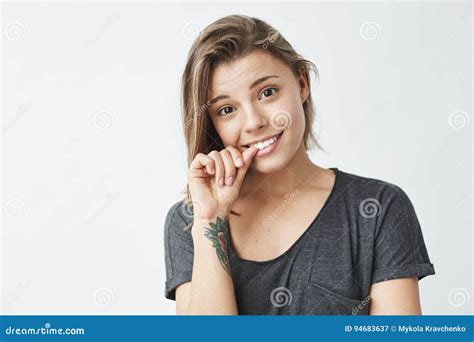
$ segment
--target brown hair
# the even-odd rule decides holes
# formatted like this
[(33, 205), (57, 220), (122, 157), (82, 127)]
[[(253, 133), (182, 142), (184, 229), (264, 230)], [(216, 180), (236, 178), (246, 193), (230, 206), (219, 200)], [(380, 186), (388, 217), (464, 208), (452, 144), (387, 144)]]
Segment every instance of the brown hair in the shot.
[[(184, 72), (182, 76), (181, 102), (184, 133), (187, 149), (188, 168), (198, 153), (207, 154), (213, 150), (222, 151), (225, 147), (214, 127), (208, 113), (209, 102), (207, 98), (211, 73), (214, 68), (221, 63), (227, 63), (245, 56), (255, 51), (263, 49), (288, 65), (295, 76), (305, 75), (309, 89), (309, 95), (303, 105), (305, 120), (305, 129), (303, 139), (306, 151), (315, 146), (324, 151), (315, 138), (312, 132), (312, 126), (315, 113), (313, 107), (311, 95), (309, 72), (313, 70), (317, 79), (319, 79), (319, 74), (315, 65), (310, 61), (306, 60), (299, 55), (282, 35), (270, 25), (259, 19), (241, 15), (229, 15), (212, 23), (203, 30), (196, 39), (190, 49)], [(188, 187), (182, 192), (187, 194), (187, 205), (193, 206), (191, 195)]]

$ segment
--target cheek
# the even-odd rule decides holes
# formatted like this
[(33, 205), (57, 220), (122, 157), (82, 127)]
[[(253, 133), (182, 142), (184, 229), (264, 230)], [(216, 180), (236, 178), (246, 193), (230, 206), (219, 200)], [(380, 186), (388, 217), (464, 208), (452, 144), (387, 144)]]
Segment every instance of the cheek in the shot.
[(297, 149), (301, 143), (302, 139), (304, 135), (305, 125), (304, 112), (300, 113), (297, 109), (296, 111), (292, 112), (291, 119), (292, 120), (291, 124), (288, 128), (285, 133), (287, 136), (286, 138), (288, 143), (285, 148), (291, 153)]
[(302, 109), (300, 110), (295, 111), (297, 112), (293, 112), (293, 131), (297, 132), (298, 134), (302, 136), (304, 134), (305, 126), (305, 119), (304, 112)]
[(280, 122), (276, 125), (284, 128), (287, 124), (286, 130), (288, 134), (291, 138), (296, 140), (300, 138), (304, 133), (305, 127), (305, 119), (304, 110), (300, 100), (297, 93), (293, 93), (291, 97), (286, 98), (281, 104), (281, 117), (278, 118)]
[(225, 147), (230, 146), (228, 145), (235, 146), (236, 146), (238, 142), (240, 134), (239, 131), (238, 127), (234, 127), (233, 125), (227, 124), (215, 124), (214, 126)]

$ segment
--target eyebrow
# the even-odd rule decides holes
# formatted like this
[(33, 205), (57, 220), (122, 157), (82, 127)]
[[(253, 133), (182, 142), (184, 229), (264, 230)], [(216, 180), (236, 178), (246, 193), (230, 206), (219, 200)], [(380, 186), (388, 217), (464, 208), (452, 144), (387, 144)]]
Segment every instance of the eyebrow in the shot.
[[(249, 86), (249, 90), (251, 90), (258, 85), (271, 78), (277, 78), (280, 76), (274, 75), (268, 75), (270, 76), (265, 76), (260, 78), (256, 80)], [(226, 95), (220, 95), (209, 101), (209, 106), (210, 106), (219, 101), (223, 99), (230, 98), (230, 96)]]

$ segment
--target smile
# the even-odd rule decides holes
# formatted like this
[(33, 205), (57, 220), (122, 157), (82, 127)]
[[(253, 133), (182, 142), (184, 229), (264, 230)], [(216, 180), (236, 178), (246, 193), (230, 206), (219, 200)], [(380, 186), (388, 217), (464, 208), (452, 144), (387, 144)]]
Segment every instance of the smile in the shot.
[(255, 155), (256, 158), (264, 157), (271, 154), (277, 148), (279, 144), (280, 138), (282, 136), (283, 132), (279, 133), (279, 134), (272, 137), (243, 146), (245, 150), (251, 146), (255, 146), (258, 150), (258, 151)]
[(267, 148), (272, 145), (279, 139), (283, 132), (282, 132), (277, 135), (268, 139), (254, 143), (253, 143), (249, 145), (245, 145), (244, 148), (248, 148), (252, 146), (254, 146), (258, 148), (259, 150), (263, 150)]

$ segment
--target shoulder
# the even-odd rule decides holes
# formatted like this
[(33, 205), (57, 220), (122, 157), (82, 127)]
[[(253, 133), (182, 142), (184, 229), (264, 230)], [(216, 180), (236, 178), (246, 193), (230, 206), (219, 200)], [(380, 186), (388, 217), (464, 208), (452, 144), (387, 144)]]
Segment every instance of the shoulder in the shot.
[(387, 204), (395, 201), (410, 202), (408, 195), (402, 187), (392, 182), (385, 180), (353, 174), (353, 173), (338, 171), (341, 172), (341, 184), (339, 184), (339, 191), (342, 196), (349, 200), (352, 200), (357, 202), (368, 201), (376, 201), (382, 204)]
[(405, 219), (416, 221), (416, 215), (414, 207), (406, 191), (399, 185), (389, 181), (354, 174), (345, 172), (341, 172), (336, 197), (337, 197), (335, 206), (338, 211), (347, 213), (352, 223), (357, 222), (359, 226), (367, 227), (367, 231), (374, 231), (378, 232), (381, 227), (393, 224), (396, 225), (400, 222)]
[(165, 224), (165, 235), (169, 234), (176, 230), (183, 231), (189, 230), (190, 226), (193, 221), (193, 213), (191, 205), (189, 205), (187, 200), (183, 199), (173, 204), (168, 210), (166, 215)]

